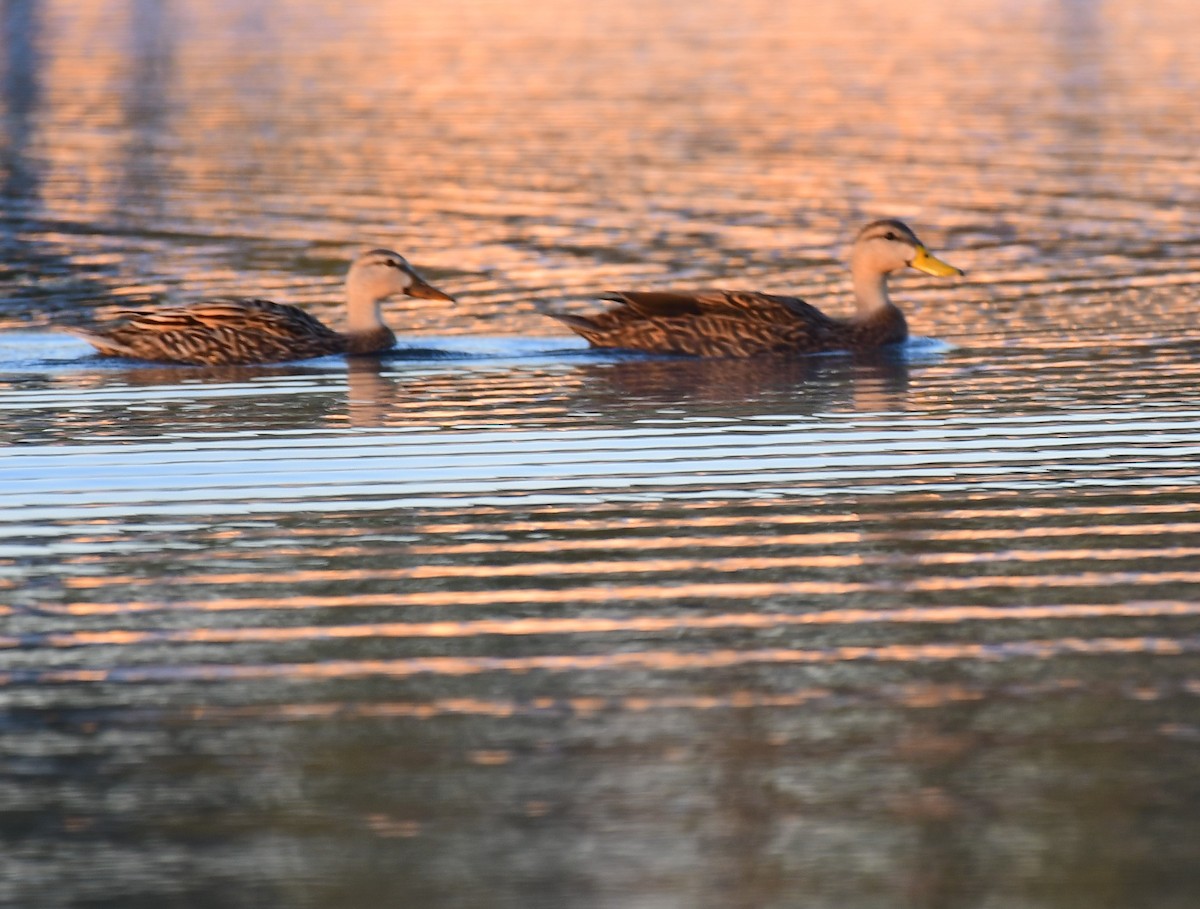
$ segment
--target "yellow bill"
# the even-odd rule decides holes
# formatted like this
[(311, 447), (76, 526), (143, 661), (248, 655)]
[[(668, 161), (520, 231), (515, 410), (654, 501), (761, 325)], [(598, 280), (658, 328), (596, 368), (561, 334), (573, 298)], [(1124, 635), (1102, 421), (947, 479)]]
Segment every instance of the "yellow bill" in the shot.
[(940, 260), (928, 252), (924, 246), (918, 246), (915, 257), (909, 264), (913, 268), (930, 275), (942, 277), (964, 275), (962, 270)]

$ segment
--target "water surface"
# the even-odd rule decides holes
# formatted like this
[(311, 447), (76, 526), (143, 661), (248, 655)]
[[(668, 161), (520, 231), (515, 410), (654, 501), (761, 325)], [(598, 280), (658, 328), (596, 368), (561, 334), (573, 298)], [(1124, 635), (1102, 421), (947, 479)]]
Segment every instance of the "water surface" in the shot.
[[(1200, 11), (1182, 3), (739, 3), (231, 3), (16, 0), (3, 6), (0, 324), (0, 905), (55, 906), (1190, 907), (1199, 899), (1200, 734), (1200, 188), (1193, 141)], [(916, 338), (888, 354), (707, 362), (592, 353), (537, 311), (544, 304), (585, 313), (605, 287), (730, 286), (789, 292), (846, 312), (845, 244), (863, 220), (902, 216), (967, 279), (894, 281)], [(336, 324), (344, 262), (375, 244), (398, 248), (461, 304), (389, 303), (401, 348), (383, 359), (220, 369), (107, 362), (49, 326), (130, 305), (242, 292), (298, 303)]]

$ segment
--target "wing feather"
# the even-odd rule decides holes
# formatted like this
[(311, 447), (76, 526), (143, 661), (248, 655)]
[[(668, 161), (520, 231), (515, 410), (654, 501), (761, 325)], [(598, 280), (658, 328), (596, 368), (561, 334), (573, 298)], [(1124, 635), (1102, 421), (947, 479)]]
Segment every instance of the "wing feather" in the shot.
[(797, 298), (754, 292), (714, 290), (689, 293), (654, 291), (625, 291), (605, 293), (602, 298), (619, 305), (588, 317), (553, 314), (595, 346), (703, 356), (743, 357), (774, 351), (810, 352), (834, 348), (845, 325)]
[(75, 333), (97, 346), (101, 352), (156, 361), (219, 365), (286, 361), (343, 352), (347, 349), (345, 339), (312, 316), (297, 307), (254, 298), (221, 298), (180, 307), (119, 311), (111, 323)]

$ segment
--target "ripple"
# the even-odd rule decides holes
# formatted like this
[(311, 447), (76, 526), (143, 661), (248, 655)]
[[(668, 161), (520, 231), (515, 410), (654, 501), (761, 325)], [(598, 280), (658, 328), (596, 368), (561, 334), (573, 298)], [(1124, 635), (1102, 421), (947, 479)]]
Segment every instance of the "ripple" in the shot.
[[(1021, 903), (1037, 893), (1076, 893), (1079, 904), (1110, 905), (1115, 874), (1147, 904), (1182, 905), (1193, 858), (1200, 534), (1200, 183), (1194, 158), (1198, 7), (1183, 0), (889, 5), (857, 0), (723, 4), (401, 3), (108, 3), (8, 3), (0, 39), (0, 282), (0, 802), (0, 902), (21, 905), (201, 903), (234, 888), (256, 904), (361, 905), (401, 891), (422, 905), (524, 906), (594, 894), (605, 904), (756, 905), (877, 905), (886, 889), (919, 904)], [(706, 362), (590, 351), (541, 310), (595, 311), (602, 290), (728, 287), (796, 294), (834, 314), (851, 309), (845, 247), (863, 221), (898, 215), (968, 277), (948, 282), (908, 273), (890, 282), (915, 336), (889, 354)], [(372, 245), (401, 249), (458, 305), (389, 299), (383, 313), (402, 340), (386, 357), (220, 369), (113, 362), (49, 327), (128, 307), (246, 293), (296, 304), (338, 326), (345, 263)]]
[(1031, 640), (998, 644), (943, 644), (843, 647), (830, 650), (809, 650), (785, 648), (699, 652), (674, 651), (643, 651), (598, 655), (555, 655), (520, 657), (426, 657), (402, 660), (331, 660), (318, 663), (113, 667), (104, 670), (68, 669), (0, 673), (0, 686), (96, 683), (136, 684), (191, 681), (227, 681), (253, 679), (285, 679), (298, 682), (377, 676), (400, 678), (430, 674), (456, 676), (496, 673), (611, 671), (635, 669), (659, 672), (677, 672), (760, 664), (820, 664), (848, 662), (907, 662), (926, 663), (1028, 659), (1047, 660), (1067, 655), (1105, 656), (1126, 655), (1182, 656), (1200, 651), (1200, 639), (1137, 638)]

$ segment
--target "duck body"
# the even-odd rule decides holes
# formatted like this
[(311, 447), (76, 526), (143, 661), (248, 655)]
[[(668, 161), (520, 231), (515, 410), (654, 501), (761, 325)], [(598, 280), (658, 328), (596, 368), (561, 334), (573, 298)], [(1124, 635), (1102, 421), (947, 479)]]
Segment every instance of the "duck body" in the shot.
[(903, 341), (908, 335), (906, 319), (899, 309), (891, 304), (861, 319), (839, 320), (798, 298), (755, 292), (713, 290), (694, 293), (648, 292), (613, 292), (601, 297), (621, 305), (593, 316), (553, 315), (596, 347), (693, 356), (741, 358), (770, 353), (815, 353), (824, 351), (869, 349)]
[(900, 342), (909, 336), (905, 317), (887, 296), (886, 275), (909, 266), (939, 277), (963, 272), (933, 257), (904, 223), (888, 219), (870, 223), (859, 232), (850, 256), (857, 308), (856, 315), (846, 319), (834, 318), (798, 298), (758, 292), (717, 290), (694, 292), (623, 291), (607, 293), (601, 297), (619, 306), (591, 316), (550, 313), (596, 347), (709, 357), (746, 357), (779, 352), (810, 353), (839, 350), (862, 351)]
[(91, 343), (101, 355), (160, 362), (203, 365), (238, 365), (281, 362), (338, 354), (374, 354), (394, 346), (396, 336), (382, 321), (381, 302), (397, 292), (428, 299), (453, 300), (424, 281), (401, 256), (388, 250), (373, 250), (355, 259), (345, 280), (349, 323), (346, 332), (335, 331), (298, 307), (255, 298), (221, 298), (184, 306), (120, 311), (111, 323), (89, 328), (69, 327), (65, 330)]
[[(153, 361), (203, 365), (230, 365), (279, 362), (348, 353), (353, 339), (335, 331), (297, 307), (261, 299), (228, 298), (171, 308), (120, 311), (118, 323), (102, 329), (68, 329), (71, 333), (92, 343), (101, 355)], [(372, 353), (393, 345), (395, 336), (386, 327), (376, 343), (361, 346), (370, 348), (355, 352)]]

